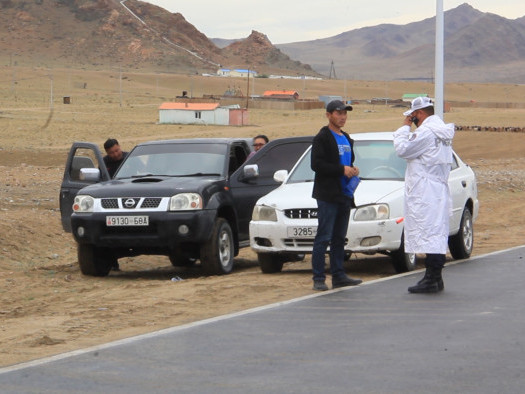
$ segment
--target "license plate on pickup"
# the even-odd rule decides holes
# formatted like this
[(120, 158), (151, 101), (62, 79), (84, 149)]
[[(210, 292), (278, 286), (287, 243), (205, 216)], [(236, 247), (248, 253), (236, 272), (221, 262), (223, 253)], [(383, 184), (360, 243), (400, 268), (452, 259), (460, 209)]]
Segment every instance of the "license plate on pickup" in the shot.
[(317, 230), (317, 227), (313, 226), (309, 226), (299, 227), (296, 226), (292, 227), (288, 227), (287, 230), (287, 236), (290, 238), (314, 238), (316, 234)]
[(149, 226), (149, 216), (106, 216), (106, 225), (109, 226)]

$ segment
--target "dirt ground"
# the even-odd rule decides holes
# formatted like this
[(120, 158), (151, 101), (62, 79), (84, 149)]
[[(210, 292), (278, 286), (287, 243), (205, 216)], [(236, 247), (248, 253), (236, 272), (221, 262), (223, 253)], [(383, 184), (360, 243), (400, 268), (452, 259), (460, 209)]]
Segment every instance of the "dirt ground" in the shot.
[[(0, 106), (0, 366), (5, 366), (165, 328), (294, 298), (312, 293), (309, 256), (303, 262), (286, 264), (282, 273), (264, 276), (259, 270), (255, 254), (249, 249), (243, 249), (235, 261), (235, 270), (231, 275), (203, 277), (198, 266), (188, 269), (173, 268), (166, 257), (142, 256), (120, 260), (122, 271), (112, 273), (106, 278), (83, 277), (78, 268), (75, 243), (71, 235), (62, 232), (58, 202), (59, 189), (68, 148), (73, 141), (81, 140), (102, 143), (108, 137), (118, 138), (126, 150), (139, 141), (165, 138), (227, 136), (252, 136), (263, 132), (271, 137), (314, 134), (325, 122), (324, 110), (285, 112), (266, 110), (250, 110), (250, 126), (238, 127), (159, 125), (157, 107), (168, 95), (150, 94), (136, 75), (139, 93), (127, 93), (123, 103), (115, 91), (75, 88), (78, 75), (71, 78), (72, 104), (64, 105), (57, 100), (52, 107), (47, 98), (45, 79), (41, 85), (20, 82), (14, 87), (7, 72), (0, 83), (6, 98)], [(480, 213), (474, 227), (475, 235), (474, 256), (522, 244), (525, 219), (522, 209), (525, 186), (525, 133), (461, 132), (456, 133), (454, 148), (475, 171), (478, 181)], [(445, 116), (446, 121), (467, 125), (525, 126), (525, 109), (454, 109)], [(402, 122), (402, 109), (356, 104), (346, 128), (349, 132), (396, 129)], [(353, 255), (346, 266), (349, 275), (368, 281), (395, 274), (388, 257)], [(516, 86), (475, 86), (451, 86), (450, 90), (456, 93), (477, 91), (500, 92), (502, 102), (514, 92)], [(385, 84), (368, 82), (366, 86), (354, 86), (361, 96), (375, 97)], [(308, 87), (311, 95), (327, 91), (326, 82), (320, 81), (318, 86)], [(188, 78), (175, 84), (174, 92), (188, 88)], [(191, 86), (208, 86), (204, 80), (195, 80)], [(419, 91), (419, 86), (395, 88), (407, 91)], [(176, 275), (184, 280), (171, 281)], [(466, 93), (462, 98), (466, 101), (471, 99)], [(66, 90), (56, 89), (58, 95)]]

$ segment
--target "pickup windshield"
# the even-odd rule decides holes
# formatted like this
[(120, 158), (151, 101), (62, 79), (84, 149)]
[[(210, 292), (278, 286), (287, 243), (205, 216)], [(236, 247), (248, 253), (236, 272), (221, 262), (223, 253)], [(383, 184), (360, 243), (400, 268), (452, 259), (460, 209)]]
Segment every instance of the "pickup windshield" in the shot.
[(188, 176), (199, 173), (206, 174), (216, 174), (220, 176), (225, 176), (225, 157), (227, 150), (227, 144), (179, 143), (167, 143), (165, 144), (142, 145), (135, 148), (128, 156), (115, 175), (113, 179), (147, 176)]

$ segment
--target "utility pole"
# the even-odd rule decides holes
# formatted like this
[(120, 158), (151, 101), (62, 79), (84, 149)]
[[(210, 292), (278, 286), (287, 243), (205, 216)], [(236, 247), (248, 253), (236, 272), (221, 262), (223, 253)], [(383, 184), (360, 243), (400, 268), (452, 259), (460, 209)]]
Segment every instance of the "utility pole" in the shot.
[(332, 79), (332, 73), (334, 78), (334, 79), (338, 79), (337, 78), (336, 74), (333, 60), (332, 59), (331, 64), (329, 76), (329, 79)]
[(53, 74), (51, 74), (49, 75), (50, 79), (50, 111), (54, 110), (53, 109)]
[(443, 119), (444, 107), (444, 23), (443, 0), (436, 0), (436, 26), (435, 49), (435, 114)]
[(247, 82), (247, 88), (246, 93), (247, 91), (246, 105), (246, 109), (248, 109), (249, 104), (249, 100), (250, 92), (249, 94), (250, 77), (250, 71), (248, 68), (248, 70), (247, 77), (248, 75)]
[(119, 70), (119, 89), (120, 103), (120, 107), (122, 107), (122, 69), (120, 65)]

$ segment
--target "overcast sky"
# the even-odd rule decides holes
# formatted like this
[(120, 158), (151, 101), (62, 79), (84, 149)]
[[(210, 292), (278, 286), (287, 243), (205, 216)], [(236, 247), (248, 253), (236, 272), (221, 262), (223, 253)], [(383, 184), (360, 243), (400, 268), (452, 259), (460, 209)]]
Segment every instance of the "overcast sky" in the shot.
[[(384, 23), (404, 24), (435, 16), (436, 0), (314, 0), (267, 0), (263, 1), (237, 0), (143, 0), (161, 7), (173, 13), (179, 12), (190, 23), (209, 38), (221, 38), (232, 39), (245, 38), (254, 30), (266, 34), (273, 44), (278, 44), (312, 40), (329, 37), (354, 29), (367, 26), (373, 26)], [(525, 0), (443, 0), (444, 11), (451, 9), (466, 2), (480, 11), (493, 13), (510, 19), (514, 19), (525, 16)]]

